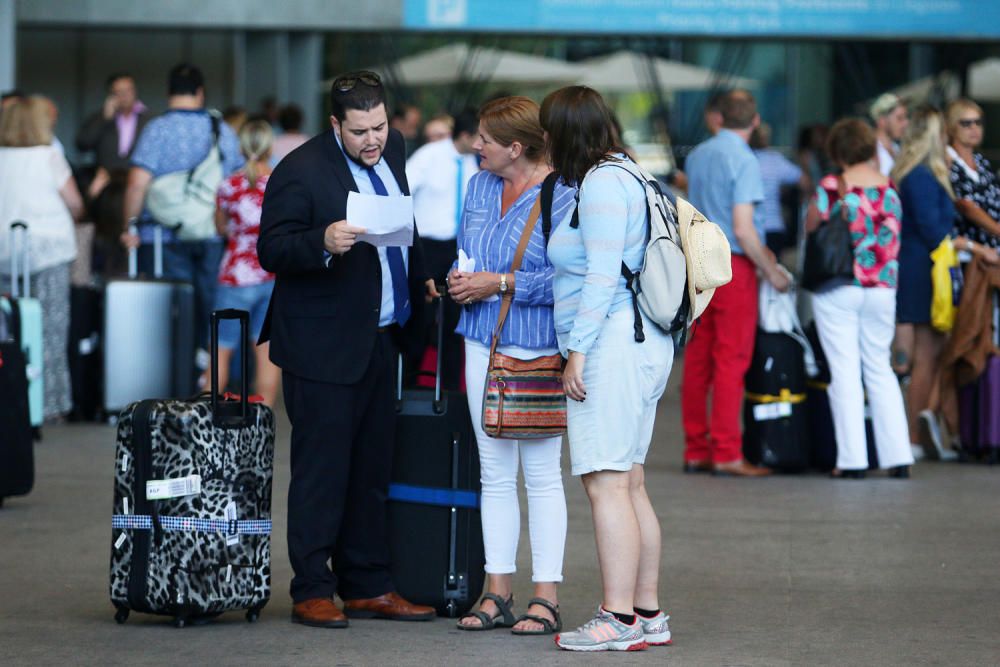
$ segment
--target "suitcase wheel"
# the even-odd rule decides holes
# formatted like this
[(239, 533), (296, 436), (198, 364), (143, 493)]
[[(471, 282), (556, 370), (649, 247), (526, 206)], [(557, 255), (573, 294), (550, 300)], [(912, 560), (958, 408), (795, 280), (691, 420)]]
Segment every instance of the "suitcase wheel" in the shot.
[(124, 624), (127, 620), (130, 614), (129, 609), (123, 607), (117, 609), (114, 617), (115, 621), (119, 624)]
[(260, 613), (259, 609), (254, 608), (247, 611), (245, 616), (248, 623), (255, 623), (259, 618)]
[(182, 617), (175, 617), (173, 620), (173, 624), (175, 628), (184, 628), (186, 624), (186, 619)]

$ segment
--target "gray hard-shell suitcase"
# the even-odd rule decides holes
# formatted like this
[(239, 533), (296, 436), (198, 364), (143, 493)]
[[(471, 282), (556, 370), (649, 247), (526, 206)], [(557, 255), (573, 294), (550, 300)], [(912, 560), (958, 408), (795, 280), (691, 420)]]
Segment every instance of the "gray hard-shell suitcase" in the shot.
[(134, 401), (152, 398), (186, 398), (194, 393), (195, 334), (194, 323), (195, 296), (193, 285), (162, 279), (162, 230), (155, 228), (154, 279), (138, 279), (137, 254), (134, 250), (129, 253), (129, 279), (109, 281), (106, 289), (104, 315), (104, 397), (103, 408), (107, 414), (115, 414)]
[(212, 314), (212, 394), (187, 400), (142, 400), (125, 408), (118, 423), (111, 541), (110, 594), (118, 623), (124, 623), (131, 610), (171, 616), (178, 628), (232, 610), (246, 610), (247, 620), (253, 622), (270, 597), (270, 569), (271, 493), (275, 424), (271, 408), (248, 399), (246, 376), (247, 352), (241, 357), (244, 371), (241, 396), (219, 395), (216, 359), (219, 319), (240, 319), (244, 349), (248, 349), (249, 314), (245, 311), (223, 310)]

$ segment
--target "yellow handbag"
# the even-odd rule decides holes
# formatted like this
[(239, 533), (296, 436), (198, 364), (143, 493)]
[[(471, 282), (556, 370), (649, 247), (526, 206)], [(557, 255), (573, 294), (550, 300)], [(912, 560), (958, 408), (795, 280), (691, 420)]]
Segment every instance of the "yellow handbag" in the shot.
[(954, 325), (957, 308), (957, 297), (961, 289), (961, 276), (958, 257), (951, 237), (946, 237), (930, 255), (933, 263), (931, 271), (932, 285), (931, 324), (937, 330), (945, 333), (950, 332)]

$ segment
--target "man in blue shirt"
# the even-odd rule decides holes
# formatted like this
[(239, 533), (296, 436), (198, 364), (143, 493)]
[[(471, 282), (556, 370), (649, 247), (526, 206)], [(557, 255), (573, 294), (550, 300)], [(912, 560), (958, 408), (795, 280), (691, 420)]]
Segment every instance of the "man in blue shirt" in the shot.
[[(734, 90), (726, 95), (721, 104), (723, 127), (714, 137), (699, 145), (689, 156), (686, 165), (691, 203), (724, 230), (732, 249), (733, 281), (717, 290), (709, 306), (702, 315), (685, 354), (682, 391), (682, 411), (685, 434), (685, 472), (712, 471), (718, 475), (759, 476), (770, 474), (768, 469), (754, 466), (743, 460), (740, 415), (744, 390), (744, 376), (751, 363), (758, 315), (758, 271), (780, 291), (788, 290), (790, 277), (777, 263), (773, 253), (763, 245), (764, 225), (763, 211), (764, 189), (759, 163), (747, 142), (760, 121), (753, 96), (745, 90)], [(709, 393), (712, 397), (712, 411), (710, 420), (707, 406)]]
[[(168, 110), (145, 125), (136, 143), (132, 156), (124, 202), (124, 229), (121, 241), (129, 248), (139, 247), (140, 237), (129, 234), (129, 225), (143, 214), (144, 204), (150, 188), (158, 178), (179, 172), (186, 172), (193, 169), (205, 160), (214, 145), (213, 118), (205, 108), (204, 76), (198, 68), (189, 64), (179, 64), (170, 71), (168, 86)], [(164, 240), (163, 265), (165, 277), (193, 284), (195, 294), (195, 340), (202, 350), (207, 349), (210, 315), (214, 305), (219, 266), (223, 252), (223, 242), (212, 225), (195, 235), (186, 235), (186, 240), (176, 239), (173, 220), (164, 220)], [(223, 175), (228, 176), (244, 165), (237, 136), (227, 124), (217, 119), (219, 129), (218, 142)], [(151, 253), (144, 248), (140, 256), (148, 271)], [(144, 229), (142, 242), (149, 242), (152, 234)], [(213, 193), (219, 182), (211, 186)], [(145, 218), (152, 221), (147, 212)]]

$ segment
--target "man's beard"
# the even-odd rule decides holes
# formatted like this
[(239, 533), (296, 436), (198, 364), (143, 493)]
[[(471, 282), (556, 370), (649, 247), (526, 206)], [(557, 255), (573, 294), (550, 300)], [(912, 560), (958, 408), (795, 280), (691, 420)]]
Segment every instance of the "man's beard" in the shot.
[(348, 157), (350, 159), (360, 166), (364, 168), (368, 168), (370, 166), (374, 166), (380, 159), (381, 161), (382, 147), (379, 150), (379, 160), (375, 160), (377, 161), (371, 165), (368, 165), (364, 163), (361, 157), (361, 152), (356, 156), (352, 155), (349, 151), (345, 150), (344, 152)]

